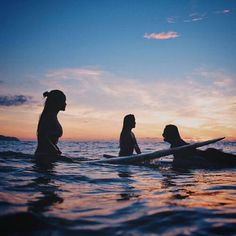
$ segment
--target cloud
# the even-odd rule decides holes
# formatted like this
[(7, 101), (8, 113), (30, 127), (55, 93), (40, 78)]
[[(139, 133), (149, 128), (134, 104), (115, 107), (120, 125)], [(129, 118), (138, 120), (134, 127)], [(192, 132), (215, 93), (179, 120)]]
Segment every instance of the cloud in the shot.
[(95, 78), (99, 76), (103, 73), (103, 71), (95, 68), (66, 68), (58, 70), (50, 71), (46, 74), (46, 77), (50, 78), (67, 79), (75, 79), (79, 80), (82, 78)]
[(202, 14), (198, 13), (191, 13), (186, 20), (183, 21), (187, 23), (192, 22), (194, 22), (201, 21), (207, 18), (207, 13), (200, 13)]
[[(162, 79), (155, 75), (155, 79), (148, 82), (131, 78), (117, 76), (109, 72), (99, 70), (100, 74), (96, 76), (96, 79), (81, 76), (79, 80), (75, 77), (70, 69), (67, 69), (68, 74), (63, 74), (63, 79), (58, 79), (57, 74), (63, 70), (52, 72), (56, 76), (50, 78), (50, 82), (54, 81), (58, 87), (62, 88), (74, 102), (77, 106), (86, 108), (85, 114), (102, 114), (105, 110), (105, 114), (122, 111), (137, 110), (148, 113), (152, 111), (159, 111), (173, 117), (177, 114), (181, 116), (180, 109), (186, 120), (187, 114), (191, 114), (194, 116), (208, 117), (209, 111), (215, 108), (221, 99), (226, 103), (231, 100), (230, 97), (234, 94), (235, 86), (233, 86), (234, 77), (226, 73), (218, 71), (197, 71), (186, 77), (184, 83), (179, 81), (167, 80)], [(209, 104), (208, 110), (204, 110), (205, 104)], [(71, 83), (67, 82), (69, 79)]]
[(171, 39), (176, 38), (180, 36), (177, 32), (171, 31), (167, 32), (153, 33), (148, 34), (146, 33), (145, 32), (144, 38), (148, 39), (163, 40)]
[[(200, 138), (205, 139), (219, 136), (236, 137), (236, 130), (234, 126), (236, 114), (236, 96), (235, 75), (227, 73), (223, 71), (196, 70), (189, 74), (184, 78), (178, 78), (174, 75), (170, 78), (161, 78), (157, 73), (152, 75), (152, 78), (146, 79), (129, 77), (119, 74), (119, 75), (97, 68), (64, 68), (56, 70), (51, 70), (42, 77), (43, 89), (58, 88), (64, 91), (67, 97), (67, 105), (66, 112), (60, 112), (59, 117), (64, 130), (63, 138), (91, 138), (95, 139), (100, 138), (115, 138), (119, 137), (123, 116), (130, 113), (136, 114), (137, 126), (135, 130), (137, 137), (161, 137), (162, 131), (166, 124), (171, 123), (176, 124), (180, 129), (182, 133), (186, 132), (193, 138)], [(15, 116), (20, 121), (30, 123), (32, 136), (38, 120), (38, 116), (42, 110), (44, 101), (41, 97), (41, 91), (37, 96), (37, 102), (32, 102), (31, 97), (21, 95), (11, 96), (0, 96), (0, 108), (2, 116), (1, 119), (5, 121), (5, 127), (10, 130), (15, 122)], [(24, 105), (30, 102), (33, 106), (31, 111), (23, 109), (20, 105)], [(7, 106), (18, 106), (8, 110)], [(19, 129), (19, 122), (13, 129)], [(31, 119), (26, 118), (31, 114)], [(36, 95), (32, 95), (34, 99)], [(11, 121), (11, 125), (7, 124)]]
[(228, 14), (232, 13), (232, 9), (222, 9), (224, 10), (219, 10), (215, 11), (207, 12), (202, 13), (196, 12), (191, 13), (185, 16), (170, 16), (166, 18), (166, 22), (170, 24), (172, 24), (176, 23), (180, 21), (187, 23), (189, 23), (201, 21), (211, 18), (214, 15), (212, 14), (221, 15), (230, 15)]
[[(200, 137), (200, 130), (210, 132), (210, 128), (216, 132), (214, 125), (221, 128), (220, 132), (224, 135), (228, 135), (236, 134), (236, 130), (232, 127), (236, 115), (235, 104), (231, 101), (235, 101), (236, 87), (234, 84), (234, 76), (221, 71), (212, 71), (202, 70), (194, 71), (183, 79), (173, 78), (160, 78), (158, 74), (154, 75), (150, 80), (145, 80), (113, 74), (113, 73), (99, 69), (92, 69), (92, 73), (81, 73), (81, 68), (68, 68), (52, 71), (50, 71), (50, 77), (48, 77), (49, 73), (45, 74), (44, 83), (48, 86), (52, 86), (63, 90), (67, 97), (67, 108), (65, 113), (63, 113), (65, 124), (69, 135), (73, 132), (75, 136), (79, 134), (91, 132), (91, 136), (97, 136), (98, 129), (99, 124), (104, 130), (106, 126), (107, 131), (99, 130), (102, 135), (108, 135), (109, 132), (113, 132), (115, 138), (119, 134), (122, 119), (125, 114), (132, 113), (137, 117), (138, 125), (137, 132), (143, 137), (158, 137), (159, 133), (164, 126), (169, 123), (173, 123), (183, 128), (194, 130), (195, 137)], [(215, 137), (213, 133), (210, 137)]]
[(213, 84), (217, 86), (218, 87), (230, 87), (233, 83), (235, 81), (235, 77), (222, 71), (200, 71), (196, 73), (203, 78), (206, 79), (213, 81)]
[(232, 11), (229, 9), (226, 9), (222, 10), (213, 12), (216, 14), (224, 14), (225, 15), (230, 13)]
[(81, 98), (81, 96), (86, 95), (88, 91), (92, 90), (95, 95), (99, 93), (99, 85), (102, 77), (112, 77), (112, 75), (108, 75), (109, 73), (97, 68), (63, 68), (56, 70), (52, 70), (45, 74), (45, 77), (40, 81), (41, 85), (47, 86), (47, 90), (49, 88), (55, 89), (54, 88), (60, 89), (70, 94)]
[(176, 22), (177, 18), (175, 17), (167, 17), (167, 22), (171, 24), (177, 23)]
[(229, 9), (224, 9), (223, 12), (223, 14), (227, 14), (231, 12), (230, 11)]
[(31, 99), (31, 97), (22, 95), (16, 95), (14, 96), (0, 96), (0, 106), (19, 106), (29, 103), (29, 102)]

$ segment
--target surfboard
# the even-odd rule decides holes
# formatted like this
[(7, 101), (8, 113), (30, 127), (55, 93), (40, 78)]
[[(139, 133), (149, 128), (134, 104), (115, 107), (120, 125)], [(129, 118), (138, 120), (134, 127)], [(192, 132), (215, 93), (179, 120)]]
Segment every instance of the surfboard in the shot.
[(114, 156), (106, 155), (105, 153), (105, 157), (107, 157), (107, 159), (94, 160), (90, 161), (86, 161), (86, 163), (101, 163), (120, 164), (126, 164), (139, 163), (144, 161), (148, 161), (162, 157), (177, 153), (177, 152), (196, 148), (215, 143), (225, 138), (226, 137), (220, 137), (222, 138), (213, 139), (205, 141), (199, 142), (197, 142), (190, 144), (178, 147), (160, 150), (149, 153), (139, 154), (135, 155), (118, 157)]

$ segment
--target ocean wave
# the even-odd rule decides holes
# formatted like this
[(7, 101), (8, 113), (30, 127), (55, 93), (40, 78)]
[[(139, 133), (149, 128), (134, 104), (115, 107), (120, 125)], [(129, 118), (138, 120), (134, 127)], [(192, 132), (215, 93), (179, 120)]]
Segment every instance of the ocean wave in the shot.
[[(82, 146), (87, 148), (82, 153), (78, 152), (78, 156), (73, 158), (73, 162), (59, 161), (47, 166), (38, 165), (33, 159), (33, 155), (27, 152), (31, 150), (26, 147), (16, 146), (14, 148), (4, 147), (0, 153), (0, 227), (2, 235), (110, 235), (169, 235), (173, 236), (182, 235), (236, 235), (236, 202), (235, 198), (236, 192), (236, 169), (211, 170), (207, 169), (183, 170), (172, 170), (169, 160), (164, 166), (159, 165), (159, 161), (150, 164), (140, 165), (118, 165), (101, 164), (93, 165), (83, 162), (83, 160), (100, 159), (103, 153), (116, 153), (117, 144), (107, 143), (93, 143), (92, 147), (87, 143)], [(73, 156), (74, 151), (79, 150), (80, 143), (72, 144), (67, 150), (69, 155)], [(147, 148), (158, 149), (155, 144)], [(234, 147), (230, 146), (228, 150), (233, 151)]]
[(33, 155), (25, 153), (12, 151), (2, 151), (4, 152), (0, 152), (0, 156), (1, 158), (10, 157), (18, 158), (27, 157), (31, 157), (32, 159)]

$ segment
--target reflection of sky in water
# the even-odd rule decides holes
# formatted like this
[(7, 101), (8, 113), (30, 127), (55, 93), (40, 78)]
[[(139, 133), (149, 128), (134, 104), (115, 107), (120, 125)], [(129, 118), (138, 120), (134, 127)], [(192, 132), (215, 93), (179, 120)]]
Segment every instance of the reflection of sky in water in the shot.
[[(236, 223), (235, 213), (236, 175), (235, 169), (215, 170), (204, 170), (174, 171), (168, 166), (158, 167), (154, 165), (148, 166), (122, 165), (91, 165), (83, 163), (72, 163), (58, 162), (46, 168), (38, 166), (31, 162), (28, 156), (20, 156), (1, 157), (0, 187), (1, 215), (19, 212), (32, 212), (43, 217), (48, 217), (47, 223), (79, 231), (83, 229), (92, 229), (103, 234), (105, 228), (114, 227), (117, 232), (134, 232), (138, 234), (163, 232), (168, 233), (171, 229), (172, 235), (181, 234), (188, 232), (195, 233), (201, 230), (207, 234), (220, 223), (221, 227), (230, 228)], [(78, 145), (81, 152), (77, 152), (76, 156), (82, 156), (88, 158), (98, 158), (104, 153), (117, 153), (117, 144), (110, 142), (102, 143), (96, 142), (90, 143), (70, 143), (70, 150), (66, 142), (62, 144), (62, 148), (72, 156), (76, 153)], [(142, 149), (149, 151), (166, 147), (166, 144), (141, 143)], [(222, 142), (211, 146), (227, 148), (235, 151), (235, 144)], [(31, 147), (35, 146), (35, 143), (31, 143)], [(15, 147), (16, 151), (21, 147)], [(88, 148), (83, 150), (83, 146)]]
[[(64, 155), (68, 154), (66, 155), (73, 157), (82, 157), (95, 159), (97, 158), (101, 158), (104, 153), (115, 155), (119, 152), (119, 144), (118, 140), (116, 141), (88, 141), (90, 142), (82, 141), (59, 141), (59, 145), (61, 150), (62, 150)], [(20, 152), (28, 154), (32, 154), (35, 150), (37, 145), (38, 144), (34, 141), (8, 142), (0, 141), (0, 152), (5, 151), (9, 151)], [(158, 150), (170, 148), (168, 144), (164, 142), (155, 141), (151, 139), (147, 141), (139, 140), (139, 144), (142, 152), (146, 153)], [(203, 150), (209, 147), (213, 147), (215, 148), (224, 150), (226, 152), (232, 153), (236, 153), (236, 142), (220, 141), (221, 142), (215, 143), (204, 147), (198, 148)], [(195, 141), (193, 141), (187, 141), (191, 143)]]

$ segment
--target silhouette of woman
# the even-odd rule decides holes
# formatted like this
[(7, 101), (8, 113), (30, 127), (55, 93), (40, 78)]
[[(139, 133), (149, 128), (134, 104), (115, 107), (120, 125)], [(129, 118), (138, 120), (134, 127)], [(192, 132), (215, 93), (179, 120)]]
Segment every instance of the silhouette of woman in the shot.
[(53, 90), (49, 92), (44, 92), (43, 95), (46, 99), (43, 110), (38, 123), (37, 132), (37, 136), (38, 144), (37, 148), (35, 152), (36, 157), (38, 156), (47, 155), (54, 156), (54, 157), (58, 156), (62, 153), (61, 152), (57, 146), (57, 143), (60, 137), (62, 136), (63, 132), (62, 127), (59, 122), (57, 118), (57, 115), (59, 111), (64, 111), (66, 106), (66, 97), (64, 93), (62, 91), (58, 90)]
[[(204, 167), (211, 168), (211, 167), (216, 168), (231, 167), (236, 166), (236, 155), (235, 155), (228, 153), (223, 152), (220, 150), (212, 148), (209, 148), (205, 150), (200, 150), (194, 149), (185, 151), (181, 151), (175, 154), (174, 156), (173, 165), (176, 167), (193, 167), (200, 168)], [(171, 124), (166, 126), (163, 133), (164, 141), (165, 141), (171, 144), (171, 148), (182, 146), (188, 144), (188, 143), (183, 140), (180, 135), (177, 126)]]
[(120, 136), (120, 149), (119, 156), (127, 156), (132, 155), (134, 150), (135, 150), (137, 154), (140, 154), (141, 152), (136, 140), (134, 133), (131, 130), (136, 127), (135, 126), (136, 124), (134, 115), (130, 114), (125, 116), (123, 122), (123, 127)]

